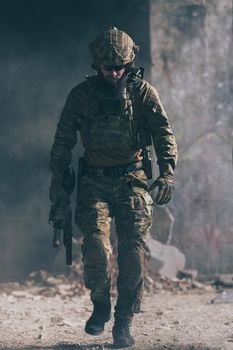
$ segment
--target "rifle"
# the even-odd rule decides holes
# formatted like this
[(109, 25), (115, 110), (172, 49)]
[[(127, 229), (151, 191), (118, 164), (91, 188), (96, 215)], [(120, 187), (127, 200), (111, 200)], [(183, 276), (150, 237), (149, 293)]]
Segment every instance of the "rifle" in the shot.
[(132, 66), (128, 75), (129, 78), (133, 80), (136, 78), (138, 78), (143, 79), (144, 73), (144, 68), (142, 67), (137, 68), (133, 67)]
[[(59, 198), (56, 202), (52, 204), (50, 211), (49, 218), (49, 223), (53, 225), (54, 236), (53, 237), (53, 247), (57, 248), (60, 246), (62, 233), (63, 231), (63, 244), (66, 249), (66, 265), (72, 265), (72, 239), (73, 235), (72, 222), (72, 212), (70, 206), (70, 202), (68, 198), (67, 199), (63, 198)], [(63, 174), (63, 178), (61, 183), (64, 190), (70, 197), (74, 189), (75, 185), (75, 174), (72, 166), (71, 165), (67, 168), (66, 168)]]

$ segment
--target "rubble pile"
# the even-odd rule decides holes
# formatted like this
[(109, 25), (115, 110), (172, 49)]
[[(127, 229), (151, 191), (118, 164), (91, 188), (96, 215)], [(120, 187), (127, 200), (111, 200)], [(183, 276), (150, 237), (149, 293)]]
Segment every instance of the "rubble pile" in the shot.
[(71, 297), (84, 295), (86, 292), (82, 279), (83, 271), (83, 267), (81, 262), (73, 264), (72, 268), (65, 273), (61, 274), (52, 274), (47, 271), (41, 270), (34, 271), (30, 273), (27, 280), (23, 283), (4, 283), (0, 285), (0, 289), (1, 293), (10, 294), (15, 297), (22, 297), (37, 296), (38, 298), (43, 297), (53, 297), (58, 296), (64, 299), (71, 298)]
[[(174, 292), (178, 292), (180, 291), (184, 292), (195, 289), (206, 291), (212, 289), (210, 283), (202, 283), (197, 280), (197, 276), (198, 274), (196, 270), (187, 270), (179, 271), (176, 278), (171, 279), (153, 271), (149, 266), (148, 261), (146, 258), (144, 276), (145, 276), (144, 281), (144, 289), (146, 293), (152, 294), (158, 292), (162, 290)], [(116, 285), (118, 270), (116, 262), (116, 258), (113, 253), (110, 263), (111, 263), (111, 272), (112, 286), (113, 286), (112, 290), (112, 294), (115, 295), (116, 293)]]
[(171, 279), (162, 275), (158, 273), (155, 273), (149, 269), (145, 269), (145, 288), (146, 292), (151, 293), (155, 293), (162, 290), (173, 292), (189, 292), (193, 290), (198, 290), (201, 292), (205, 291), (209, 291), (213, 288), (210, 282), (203, 283), (199, 282), (196, 278), (197, 278), (197, 272), (195, 271), (183, 270), (185, 271), (178, 271), (177, 277)]
[[(83, 283), (83, 263), (80, 261), (76, 261), (69, 267), (65, 273), (53, 274), (43, 270), (32, 271), (28, 278), (23, 284), (15, 283), (0, 284), (0, 289), (1, 293), (10, 294), (17, 298), (33, 296), (40, 298), (41, 297), (53, 297), (58, 296), (63, 299), (68, 299), (77, 296), (81, 296), (88, 292)], [(150, 270), (147, 263), (145, 265), (145, 281), (144, 288), (146, 293), (152, 294), (164, 290), (174, 292), (186, 292), (195, 289), (202, 291), (210, 290), (212, 288), (209, 284), (196, 281), (197, 273), (190, 271), (180, 271), (177, 278), (170, 279)], [(112, 296), (117, 296), (116, 286), (118, 271), (115, 253), (113, 254), (110, 263), (111, 268)]]

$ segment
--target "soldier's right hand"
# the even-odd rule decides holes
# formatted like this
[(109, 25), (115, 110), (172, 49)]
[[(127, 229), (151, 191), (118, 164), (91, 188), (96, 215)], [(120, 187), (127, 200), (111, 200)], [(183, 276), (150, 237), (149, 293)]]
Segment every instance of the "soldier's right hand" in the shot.
[(69, 203), (69, 196), (65, 190), (64, 189), (62, 185), (60, 180), (55, 178), (52, 178), (49, 190), (49, 198), (51, 202), (51, 203), (55, 203), (59, 201), (59, 200), (66, 201)]
[(55, 178), (52, 178), (49, 190), (49, 198), (52, 204), (50, 209), (49, 216), (49, 223), (55, 225), (58, 229), (58, 225), (61, 228), (64, 222), (67, 209), (69, 207), (70, 201), (69, 196), (62, 186), (61, 181)]

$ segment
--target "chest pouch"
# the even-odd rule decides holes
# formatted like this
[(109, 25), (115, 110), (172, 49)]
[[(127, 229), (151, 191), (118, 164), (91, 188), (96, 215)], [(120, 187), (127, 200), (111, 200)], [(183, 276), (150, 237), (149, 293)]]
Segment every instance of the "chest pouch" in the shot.
[(109, 148), (124, 148), (131, 149), (135, 147), (136, 134), (133, 113), (133, 103), (128, 93), (125, 89), (121, 97), (117, 99), (109, 98), (98, 98), (98, 94), (90, 101), (87, 102), (89, 107), (82, 126), (81, 131), (84, 142), (84, 146), (90, 149), (100, 149), (98, 150)]

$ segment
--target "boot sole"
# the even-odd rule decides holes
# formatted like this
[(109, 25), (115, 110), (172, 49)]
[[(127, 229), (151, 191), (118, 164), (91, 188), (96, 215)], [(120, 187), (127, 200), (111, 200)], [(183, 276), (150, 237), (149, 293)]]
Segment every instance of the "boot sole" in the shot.
[(133, 346), (135, 343), (135, 341), (129, 342), (131, 343), (126, 343), (122, 341), (123, 342), (114, 342), (113, 344), (113, 348), (125, 348)]
[[(100, 335), (104, 332), (104, 328), (99, 330), (100, 331), (97, 331), (93, 329), (86, 327), (85, 328), (85, 332), (90, 335), (96, 336)], [(110, 321), (111, 317), (111, 313), (107, 319), (106, 319), (105, 323), (108, 323), (106, 322)]]
[(96, 336), (101, 335), (104, 331), (104, 329), (99, 331), (95, 331), (90, 329), (86, 329), (85, 327), (85, 332), (90, 335)]

